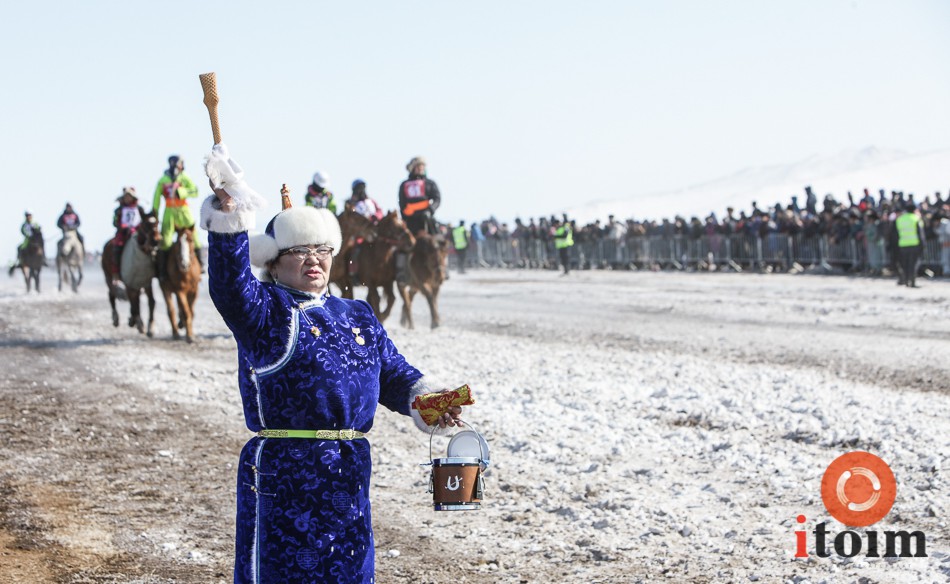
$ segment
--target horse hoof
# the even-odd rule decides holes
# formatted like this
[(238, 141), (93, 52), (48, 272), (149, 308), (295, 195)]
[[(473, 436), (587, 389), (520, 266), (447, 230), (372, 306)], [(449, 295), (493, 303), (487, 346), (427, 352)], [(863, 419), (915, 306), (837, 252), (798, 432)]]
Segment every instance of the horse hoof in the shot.
[(193, 344), (195, 341), (194, 337), (189, 336), (187, 337), (186, 338), (186, 342), (189, 344)]
[(154, 337), (154, 332), (152, 331), (148, 331), (147, 333), (147, 337), (152, 338)]

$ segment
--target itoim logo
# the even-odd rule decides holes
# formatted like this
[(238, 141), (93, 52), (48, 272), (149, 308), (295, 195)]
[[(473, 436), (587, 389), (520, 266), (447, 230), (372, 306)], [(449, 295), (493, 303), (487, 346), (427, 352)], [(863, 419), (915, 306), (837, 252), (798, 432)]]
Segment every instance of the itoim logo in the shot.
[[(890, 510), (896, 498), (897, 485), (893, 472), (885, 461), (871, 453), (862, 451), (855, 451), (844, 454), (833, 461), (826, 470), (821, 480), (821, 492), (823, 503), (829, 514), (843, 524), (850, 527), (867, 527), (882, 519)], [(819, 557), (830, 557), (831, 553), (826, 547), (830, 540), (834, 554), (850, 558), (863, 553), (867, 557), (927, 557), (925, 533), (918, 531), (865, 531), (866, 543), (859, 532), (850, 530), (842, 531), (833, 536), (823, 520), (813, 529), (815, 554)], [(807, 531), (796, 531), (796, 558), (809, 558)], [(798, 515), (797, 522), (803, 524), (808, 519), (803, 515)]]

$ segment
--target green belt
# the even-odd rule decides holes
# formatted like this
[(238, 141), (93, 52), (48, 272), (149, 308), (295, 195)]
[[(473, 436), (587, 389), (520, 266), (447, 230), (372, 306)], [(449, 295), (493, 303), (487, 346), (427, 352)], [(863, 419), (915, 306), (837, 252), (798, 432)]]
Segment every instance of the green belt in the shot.
[(331, 440), (346, 440), (365, 439), (364, 433), (351, 429), (333, 430), (297, 430), (275, 429), (257, 431), (258, 436), (266, 438), (301, 438)]

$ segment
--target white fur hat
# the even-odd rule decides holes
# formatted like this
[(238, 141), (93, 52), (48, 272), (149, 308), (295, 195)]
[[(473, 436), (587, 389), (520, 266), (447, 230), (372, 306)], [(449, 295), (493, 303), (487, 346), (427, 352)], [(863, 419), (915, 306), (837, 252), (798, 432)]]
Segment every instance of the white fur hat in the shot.
[(252, 236), (249, 240), (251, 261), (254, 266), (262, 268), (269, 262), (277, 258), (279, 251), (297, 246), (310, 245), (326, 245), (332, 248), (334, 256), (339, 252), (342, 240), (339, 224), (334, 214), (327, 209), (308, 207), (294, 207), (285, 210), (274, 217), (267, 226), (264, 234)]

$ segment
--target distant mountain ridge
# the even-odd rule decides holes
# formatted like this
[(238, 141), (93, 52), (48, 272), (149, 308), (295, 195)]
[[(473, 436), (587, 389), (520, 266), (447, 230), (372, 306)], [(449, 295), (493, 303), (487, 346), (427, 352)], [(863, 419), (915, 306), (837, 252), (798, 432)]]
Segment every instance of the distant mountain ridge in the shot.
[(809, 184), (820, 200), (829, 192), (839, 200), (846, 200), (848, 190), (857, 198), (863, 195), (863, 189), (867, 187), (876, 198), (879, 190), (914, 193), (919, 200), (938, 191), (945, 194), (950, 186), (950, 148), (923, 154), (914, 154), (894, 149), (884, 149), (871, 146), (862, 149), (847, 150), (828, 156), (815, 155), (787, 165), (771, 165), (743, 169), (729, 176), (676, 190), (605, 201), (598, 201), (561, 210), (582, 224), (598, 219), (605, 220), (610, 213), (621, 219), (659, 219), (676, 215), (704, 217), (712, 212), (721, 217), (730, 205), (737, 210), (749, 210), (754, 200), (761, 209), (772, 206), (777, 202), (787, 206), (792, 195), (797, 195), (801, 206), (805, 203), (804, 187)]

